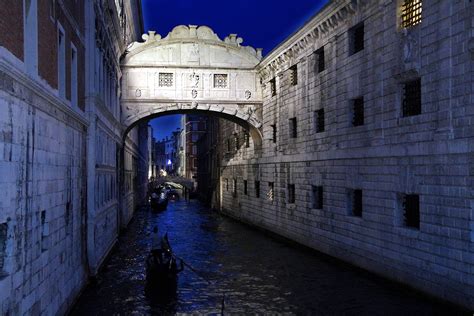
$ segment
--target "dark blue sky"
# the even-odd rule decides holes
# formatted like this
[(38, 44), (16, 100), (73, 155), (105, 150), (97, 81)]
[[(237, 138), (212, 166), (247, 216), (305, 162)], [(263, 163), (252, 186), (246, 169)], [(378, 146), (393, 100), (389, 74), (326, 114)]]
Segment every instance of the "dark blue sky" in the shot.
[[(242, 45), (249, 45), (255, 48), (263, 48), (263, 55), (267, 54), (286, 38), (294, 32), (315, 14), (329, 0), (239, 0), (233, 1), (219, 0), (142, 0), (145, 31), (153, 30), (165, 37), (176, 25), (206, 25), (213, 29), (222, 40), (231, 33), (236, 33), (245, 40)], [(179, 126), (180, 118), (179, 114), (155, 119), (150, 122), (154, 129), (155, 138), (160, 139), (169, 134)]]

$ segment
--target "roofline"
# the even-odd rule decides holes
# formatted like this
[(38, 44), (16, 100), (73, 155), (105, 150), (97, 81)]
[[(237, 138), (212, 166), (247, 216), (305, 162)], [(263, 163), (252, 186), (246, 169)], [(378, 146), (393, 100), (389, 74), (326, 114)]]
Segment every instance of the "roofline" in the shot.
[(335, 0), (328, 0), (330, 1), (317, 11), (299, 28), (290, 35), (283, 40), (280, 44), (273, 49), (266, 55), (264, 57), (257, 66), (257, 68), (263, 68), (268, 63), (276, 58), (288, 48), (286, 45), (291, 42), (294, 42), (298, 37), (302, 36), (309, 31), (312, 25), (316, 26), (319, 23), (321, 19), (317, 19), (318, 17), (322, 17), (326, 15), (325, 13), (332, 7), (344, 5), (352, 0), (339, 1)]

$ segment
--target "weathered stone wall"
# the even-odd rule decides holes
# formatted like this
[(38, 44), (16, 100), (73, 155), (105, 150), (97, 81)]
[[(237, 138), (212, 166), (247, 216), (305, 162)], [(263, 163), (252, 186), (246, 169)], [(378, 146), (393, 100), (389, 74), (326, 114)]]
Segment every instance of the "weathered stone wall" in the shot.
[(74, 299), (86, 281), (87, 269), (84, 252), (85, 216), (85, 182), (84, 178), (85, 158), (85, 138), (86, 128), (85, 121), (80, 114), (74, 113), (59, 99), (46, 92), (46, 88), (40, 86), (24, 76), (16, 74), (0, 63), (0, 134), (0, 190), (2, 194), (0, 205), (0, 222), (6, 229), (6, 239), (0, 238), (0, 248), (6, 249), (2, 256), (3, 263), (0, 269), (0, 313), (4, 315), (43, 314), (51, 315), (60, 311), (64, 312)]
[[(399, 26), (400, 1), (360, 1), (357, 6), (347, 1), (333, 2), (261, 62), (260, 67), (264, 85), (263, 128), (264, 138), (261, 151), (251, 152), (241, 143), (241, 149), (227, 153), (227, 141), (234, 147), (236, 133), (242, 135), (242, 129), (229, 122), (221, 122), (222, 150), (224, 157), (221, 179), (222, 205), (224, 211), (228, 214), (369, 270), (474, 309), (474, 267), (473, 135), (473, 53), (466, 44), (472, 42), (472, 20), (474, 5), (471, 1), (423, 1), (422, 23), (406, 30)], [(403, 83), (421, 77), (422, 114), (411, 116), (402, 116)], [(419, 229), (407, 227), (404, 223), (403, 194), (419, 194), (420, 216)], [(364, 21), (364, 49), (354, 54), (349, 53), (349, 28)], [(359, 97), (364, 99), (364, 125), (352, 126), (352, 100)], [(362, 189), (362, 217), (351, 215), (351, 189)], [(312, 186), (323, 186), (323, 209), (313, 208)], [(326, 70), (318, 72), (315, 51), (324, 46)], [(324, 109), (325, 130), (317, 133), (316, 110)], [(297, 122), (297, 137), (291, 138), (289, 119), (295, 117)], [(292, 65), (297, 65), (297, 85), (291, 83)], [(295, 185), (295, 202), (289, 202), (289, 187)], [(276, 81), (276, 95), (272, 96), (270, 79)], [(260, 181), (260, 197), (256, 198), (255, 181)], [(269, 198), (270, 182), (274, 184), (273, 200)], [(274, 144), (272, 125), (276, 125), (276, 139)], [(244, 194), (244, 180), (247, 180), (247, 194)], [(237, 188), (233, 190), (234, 178)]]

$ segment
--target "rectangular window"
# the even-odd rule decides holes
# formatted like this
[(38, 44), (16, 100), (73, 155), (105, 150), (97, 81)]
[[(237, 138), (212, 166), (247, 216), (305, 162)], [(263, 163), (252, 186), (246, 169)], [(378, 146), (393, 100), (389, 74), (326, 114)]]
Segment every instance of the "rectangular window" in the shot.
[(245, 180), (243, 181), (244, 189), (244, 194), (247, 195), (248, 194), (247, 187), (247, 180)]
[(56, 22), (56, 0), (49, 0), (49, 11), (50, 17), (53, 22)]
[(78, 82), (77, 55), (77, 51), (73, 45), (71, 43), (71, 104), (74, 106), (78, 106)]
[(41, 212), (41, 248), (42, 252), (46, 252), (44, 251), (48, 250), (48, 243), (49, 227), (47, 222), (46, 221), (46, 211), (44, 210), (42, 211)]
[(228, 82), (228, 78), (227, 74), (214, 74), (214, 88), (227, 88)]
[(352, 55), (364, 49), (364, 23), (362, 22), (349, 29), (349, 54)]
[(420, 212), (419, 199), (419, 195), (415, 194), (406, 194), (403, 196), (404, 224), (405, 226), (420, 229)]
[(274, 123), (272, 126), (271, 124), (272, 130), (272, 142), (275, 143), (276, 143), (277, 139), (276, 126)]
[(159, 73), (159, 87), (172, 87), (173, 85), (173, 73)]
[(404, 0), (402, 5), (401, 12), (401, 23), (402, 27), (407, 28), (414, 26), (422, 22), (422, 0)]
[(315, 69), (317, 73), (319, 73), (325, 70), (325, 62), (324, 47), (322, 47), (315, 51)]
[(276, 79), (274, 78), (269, 81), (270, 82), (271, 96), (275, 96), (276, 94)]
[(228, 191), (229, 191), (229, 182), (227, 178), (225, 180), (225, 190)]
[(234, 140), (235, 146), (235, 150), (239, 150), (240, 146), (238, 134), (234, 134)]
[(273, 182), (269, 182), (268, 185), (268, 189), (267, 196), (268, 200), (273, 201), (274, 197), (274, 184)]
[(260, 196), (260, 181), (255, 181), (255, 195), (258, 199)]
[(248, 148), (250, 147), (250, 136), (248, 132), (246, 132), (244, 133), (245, 147)]
[(227, 152), (230, 152), (231, 150), (231, 140), (229, 139), (227, 139)]
[(233, 186), (232, 190), (233, 189), (232, 191), (234, 196), (238, 195), (237, 194), (237, 179), (234, 178), (233, 181)]
[(315, 209), (322, 209), (323, 207), (323, 187), (321, 186), (312, 186), (312, 208)]
[(66, 71), (65, 62), (66, 64), (65, 55), (65, 36), (62, 30), (58, 29), (58, 87), (59, 95), (62, 99), (66, 97)]
[(292, 204), (295, 203), (295, 185), (293, 184), (288, 184), (288, 203)]
[(353, 99), (352, 102), (352, 125), (355, 126), (359, 126), (364, 125), (364, 102), (363, 97), (358, 97), (360, 98)]
[(297, 136), (297, 121), (296, 117), (294, 117), (289, 119), (289, 123), (290, 137), (292, 138), (296, 138)]
[(289, 68), (290, 72), (290, 82), (293, 86), (298, 84), (297, 66), (298, 65), (293, 65), (293, 66)]
[(403, 111), (403, 115), (404, 117), (417, 115), (421, 114), (421, 79), (419, 78), (409, 82), (404, 83), (403, 99), (402, 103)]
[(348, 206), (349, 214), (358, 217), (362, 217), (363, 205), (362, 194), (362, 190), (360, 189), (352, 189), (348, 191)]
[(192, 147), (192, 153), (193, 155), (197, 155), (197, 147), (198, 146), (194, 145)]
[(324, 109), (320, 109), (316, 111), (315, 112), (315, 127), (316, 133), (324, 132), (325, 130), (325, 120)]
[(7, 236), (8, 228), (7, 223), (1, 223), (0, 226), (0, 276), (3, 270), (6, 254), (6, 248)]

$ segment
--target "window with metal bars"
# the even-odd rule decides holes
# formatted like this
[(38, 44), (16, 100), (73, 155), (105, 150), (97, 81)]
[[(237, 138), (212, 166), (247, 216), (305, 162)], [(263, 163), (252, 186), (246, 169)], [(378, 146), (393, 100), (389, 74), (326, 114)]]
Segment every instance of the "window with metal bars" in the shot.
[(275, 96), (276, 94), (276, 79), (274, 78), (269, 81), (270, 82), (271, 96)]
[(295, 185), (293, 184), (288, 184), (288, 203), (292, 204), (295, 203)]
[(422, 0), (404, 0), (401, 9), (401, 23), (402, 27), (407, 28), (412, 27), (416, 25), (421, 23), (422, 19)]
[(227, 144), (226, 148), (227, 146), (227, 152), (230, 152), (231, 150), (231, 140), (229, 139), (227, 139), (226, 146)]
[(271, 125), (272, 129), (272, 142), (275, 143), (276, 143), (277, 139), (277, 132), (276, 125), (274, 124)]
[(364, 49), (364, 23), (362, 22), (349, 29), (349, 54), (351, 55), (356, 53)]
[(228, 78), (227, 74), (214, 74), (214, 88), (227, 88), (228, 82)]
[(290, 81), (291, 85), (297, 85), (298, 83), (297, 66), (298, 65), (293, 65), (293, 66), (289, 68), (290, 72)]
[(315, 127), (316, 133), (323, 132), (324, 132), (325, 128), (325, 120), (324, 109), (320, 109), (314, 112), (315, 116)]
[(324, 46), (315, 51), (315, 70), (318, 74), (319, 73), (325, 70), (325, 61)]
[(227, 178), (225, 180), (225, 190), (228, 191), (229, 191), (229, 182)]
[(419, 195), (415, 194), (406, 194), (403, 196), (404, 224), (405, 226), (420, 229), (420, 214), (419, 199)]
[(245, 147), (248, 148), (250, 147), (250, 136), (248, 132), (245, 132), (244, 135)]
[(162, 87), (172, 87), (173, 85), (173, 73), (159, 73), (159, 86)]
[(248, 194), (247, 187), (247, 180), (244, 180), (243, 183), (244, 195), (247, 195)]
[(364, 125), (364, 101), (363, 97), (358, 97), (360, 98), (353, 99), (352, 102), (352, 125), (355, 126), (359, 126)]
[(361, 189), (351, 189), (348, 194), (348, 198), (349, 214), (358, 217), (362, 217), (363, 206), (362, 191)]
[(322, 209), (323, 207), (323, 187), (321, 186), (312, 186), (312, 208), (315, 209)]
[(255, 181), (255, 194), (256, 198), (259, 198), (260, 196), (260, 181)]
[(421, 114), (421, 79), (419, 78), (409, 82), (404, 83), (403, 99), (402, 103), (403, 111), (403, 115), (404, 117), (417, 115)]
[(237, 179), (234, 178), (233, 181), (233, 188), (232, 193), (234, 197), (237, 195)]
[(297, 136), (297, 121), (296, 117), (294, 117), (289, 119), (289, 123), (290, 137), (292, 138), (296, 138)]
[(268, 185), (268, 189), (267, 196), (268, 200), (273, 201), (274, 197), (274, 184), (273, 182), (269, 182)]
[(49, 243), (49, 237), (48, 239), (49, 231), (49, 225), (46, 221), (46, 210), (42, 210), (41, 213), (40, 220), (41, 218), (41, 248), (42, 252), (44, 252), (48, 250), (49, 246), (48, 241)]

